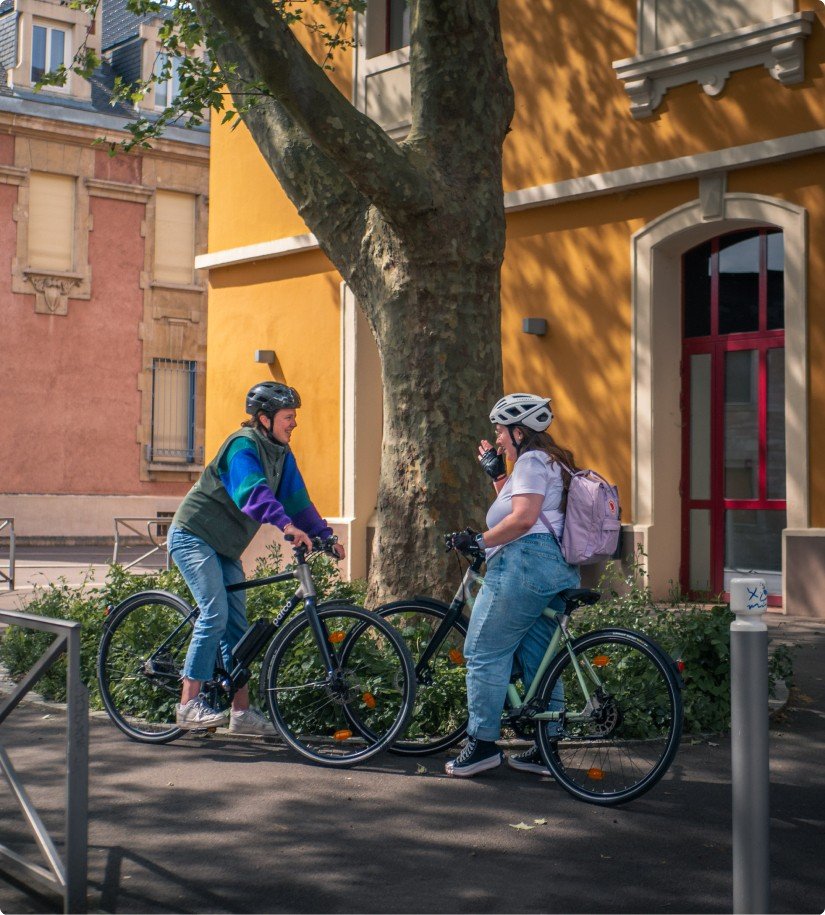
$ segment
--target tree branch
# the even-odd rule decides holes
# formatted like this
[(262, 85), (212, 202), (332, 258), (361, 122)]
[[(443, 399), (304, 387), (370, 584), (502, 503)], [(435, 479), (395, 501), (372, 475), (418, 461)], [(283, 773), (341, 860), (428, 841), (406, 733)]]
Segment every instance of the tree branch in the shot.
[(332, 167), (340, 170), (363, 196), (378, 207), (389, 221), (399, 223), (431, 207), (431, 194), (428, 180), (413, 167), (406, 154), (377, 124), (356, 109), (336, 88), (299, 42), (270, 0), (195, 0), (195, 6), (205, 19), (212, 15), (229, 39), (218, 54), (222, 68), (245, 63), (254, 75), (253, 81), (263, 83), (284, 112), (326, 158)]

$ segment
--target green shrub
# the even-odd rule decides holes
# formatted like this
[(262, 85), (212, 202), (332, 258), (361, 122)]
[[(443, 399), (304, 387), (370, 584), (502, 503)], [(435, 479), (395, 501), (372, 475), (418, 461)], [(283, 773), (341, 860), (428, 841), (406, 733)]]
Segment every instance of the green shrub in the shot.
[[(138, 574), (127, 571), (120, 565), (110, 565), (103, 583), (97, 586), (91, 572), (80, 585), (70, 585), (63, 578), (44, 586), (37, 586), (25, 603), (24, 612), (51, 618), (81, 622), (81, 675), (90, 692), (90, 707), (102, 708), (96, 680), (96, 658), (108, 607), (115, 606), (132, 594), (146, 590), (167, 590), (192, 603), (192, 596), (177, 568), (159, 572)], [(0, 635), (0, 660), (13, 680), (21, 680), (54, 639), (53, 634), (12, 626)], [(343, 599), (353, 603), (364, 602), (365, 582), (344, 582), (335, 563), (325, 556), (312, 560), (313, 576), (318, 592), (318, 600)], [(289, 581), (247, 591), (249, 622), (274, 614), (295, 591), (295, 581)], [(36, 688), (46, 700), (65, 701), (65, 659), (61, 658), (37, 681)], [(265, 556), (256, 563), (252, 577), (261, 577), (283, 571), (281, 550), (273, 544)]]
[[(641, 631), (653, 639), (674, 659), (683, 665), (685, 733), (721, 732), (730, 728), (730, 625), (735, 616), (727, 605), (702, 606), (688, 601), (676, 590), (666, 602), (657, 602), (644, 582), (644, 555), (641, 550), (623, 573), (620, 565), (611, 562), (597, 587), (604, 595), (597, 605), (583, 608), (574, 615), (571, 628), (579, 634), (593, 629), (617, 626)], [(772, 696), (779, 678), (790, 682), (793, 668), (791, 651), (784, 645), (773, 647), (769, 660), (769, 688)]]

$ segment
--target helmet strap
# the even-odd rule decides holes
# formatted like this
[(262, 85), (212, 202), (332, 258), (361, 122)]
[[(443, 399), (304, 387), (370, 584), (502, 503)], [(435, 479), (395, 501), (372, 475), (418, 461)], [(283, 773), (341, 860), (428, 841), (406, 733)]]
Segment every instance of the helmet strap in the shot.
[(269, 419), (270, 426), (268, 427), (258, 420), (258, 424), (263, 431), (266, 438), (271, 442), (275, 444), (280, 444), (273, 434), (272, 429), (275, 413), (268, 413), (264, 411), (258, 411)]
[(517, 441), (514, 435), (514, 428), (519, 424), (515, 424), (512, 426), (508, 426), (507, 428), (513, 445), (516, 451), (517, 456), (521, 455), (521, 450), (523, 446), (525, 441), (525, 437), (523, 432), (521, 442), (517, 442)]

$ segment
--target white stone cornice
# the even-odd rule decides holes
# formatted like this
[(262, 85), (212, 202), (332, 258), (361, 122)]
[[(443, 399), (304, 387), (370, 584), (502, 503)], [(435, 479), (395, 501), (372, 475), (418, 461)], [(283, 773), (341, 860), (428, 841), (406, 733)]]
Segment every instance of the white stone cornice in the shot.
[(681, 180), (698, 177), (709, 173), (739, 169), (819, 152), (825, 149), (825, 129), (739, 146), (600, 173), (510, 192), (504, 195), (505, 209), (510, 212)]
[(86, 178), (85, 182), (90, 196), (97, 197), (103, 197), (141, 203), (145, 203), (152, 197), (152, 189), (138, 185), (92, 178)]
[(28, 174), (26, 169), (13, 166), (0, 164), (0, 184), (7, 184), (18, 185), (24, 182)]
[[(723, 149), (615, 170), (509, 192), (504, 195), (505, 212), (512, 212), (562, 203), (704, 176), (797, 157), (825, 150), (825, 129)], [(246, 246), (213, 252), (195, 257), (196, 269), (212, 269), (260, 260), (265, 260), (318, 249), (318, 242), (314, 235), (307, 233)]]
[(195, 269), (208, 269), (275, 258), (286, 255), (315, 250), (320, 247), (315, 236), (309, 232), (301, 235), (297, 235), (201, 255), (197, 256), (195, 260)]
[(647, 117), (653, 113), (669, 88), (697, 81), (707, 94), (713, 96), (719, 95), (732, 71), (761, 65), (768, 69), (772, 77), (784, 85), (800, 83), (804, 77), (804, 40), (811, 32), (816, 13), (805, 11), (721, 34), (627, 58), (612, 63), (617, 76), (624, 84), (631, 101), (631, 113), (636, 118)]

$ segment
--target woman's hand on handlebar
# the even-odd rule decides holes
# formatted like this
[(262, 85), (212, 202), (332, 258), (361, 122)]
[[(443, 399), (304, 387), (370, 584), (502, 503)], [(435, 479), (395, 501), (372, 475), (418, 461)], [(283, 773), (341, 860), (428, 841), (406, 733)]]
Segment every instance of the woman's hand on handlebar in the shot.
[(476, 540), (477, 532), (468, 527), (465, 530), (451, 533), (445, 536), (445, 545), (448, 551), (453, 550), (469, 555), (474, 556), (483, 552)]
[(313, 541), (305, 532), (290, 522), (284, 527), (283, 532), (286, 538), (293, 543), (293, 547), (302, 546), (310, 553), (313, 549)]

